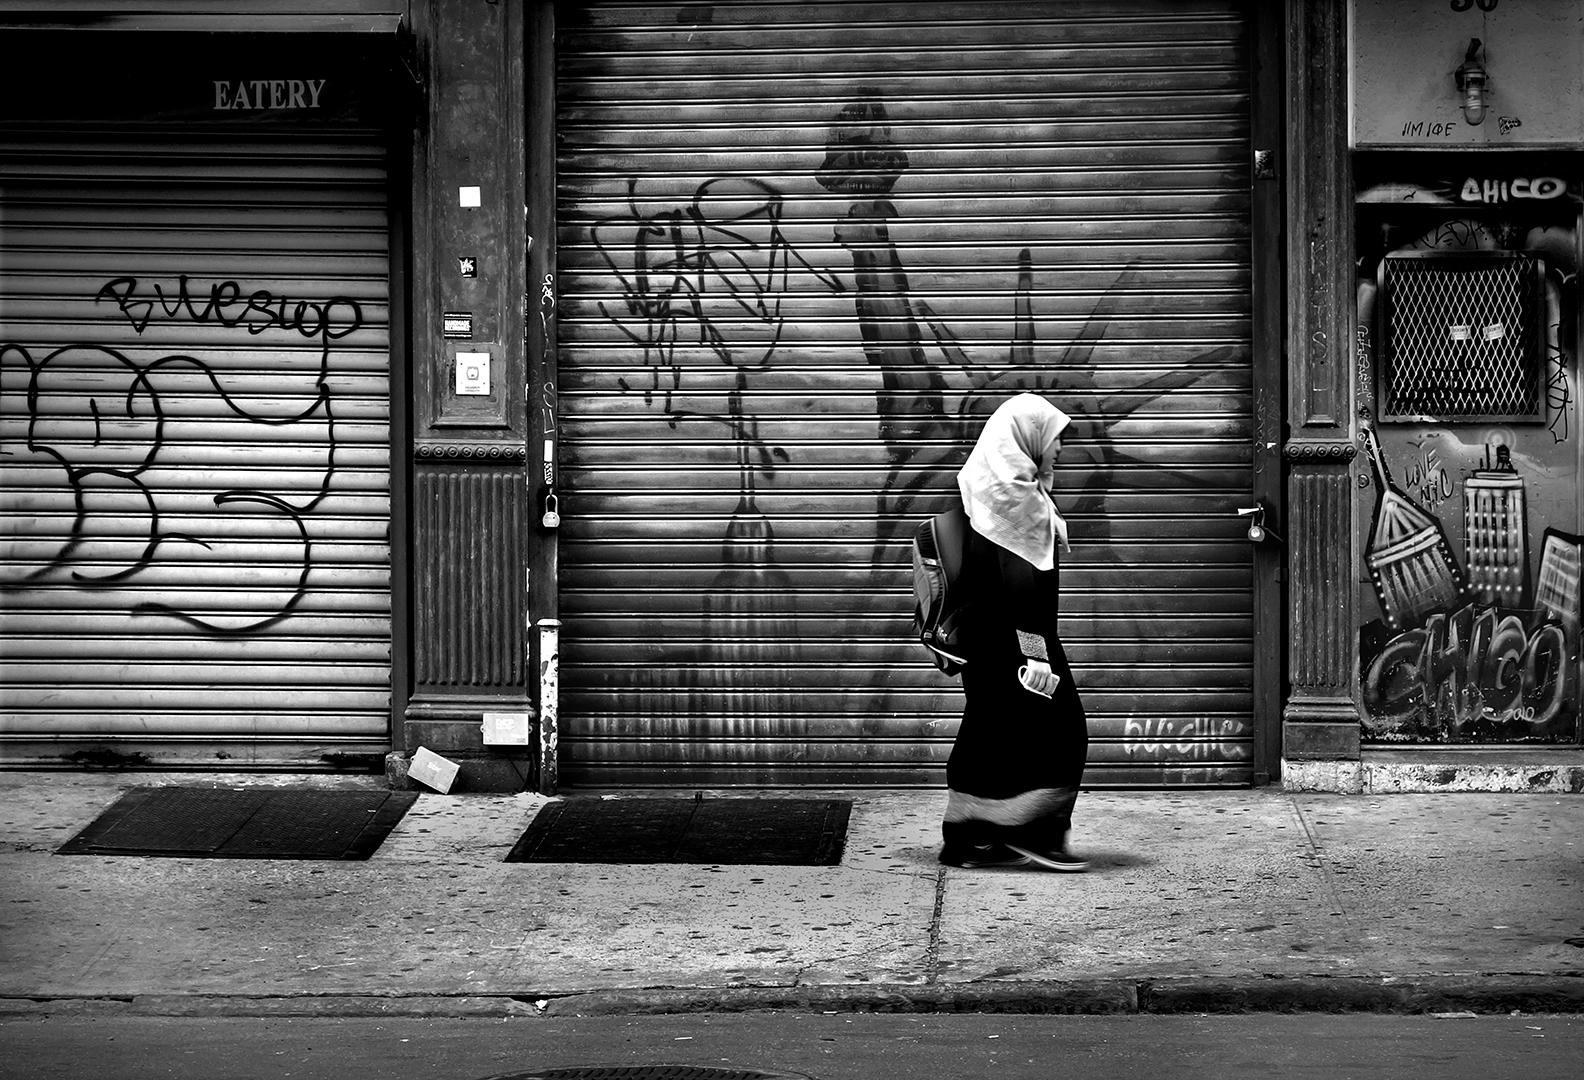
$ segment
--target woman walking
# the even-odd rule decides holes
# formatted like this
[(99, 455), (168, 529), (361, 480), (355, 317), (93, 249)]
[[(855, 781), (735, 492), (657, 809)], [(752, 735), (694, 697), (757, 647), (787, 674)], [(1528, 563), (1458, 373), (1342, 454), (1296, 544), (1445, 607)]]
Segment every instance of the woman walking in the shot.
[(1067, 529), (1051, 498), (1055, 463), (1070, 418), (1041, 396), (1024, 392), (1003, 403), (988, 420), (957, 481), (971, 527), (961, 576), (969, 602), (966, 664), (962, 673), (966, 707), (947, 766), (948, 796), (940, 862), (961, 867), (1032, 865), (1055, 871), (1082, 872), (1088, 864), (1067, 850), (1067, 837), (1088, 750), (1086, 719), (1058, 633), (1058, 542), (1067, 549)]

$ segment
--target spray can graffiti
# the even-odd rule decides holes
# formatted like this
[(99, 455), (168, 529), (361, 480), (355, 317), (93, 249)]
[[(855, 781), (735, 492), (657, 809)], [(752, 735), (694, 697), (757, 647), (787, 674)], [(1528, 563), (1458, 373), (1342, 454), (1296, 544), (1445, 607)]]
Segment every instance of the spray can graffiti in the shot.
[(1417, 506), (1392, 480), (1373, 430), (1365, 428), (1365, 436), (1375, 472), (1378, 492), (1365, 560), (1387, 625), (1394, 631), (1422, 625), (1430, 615), (1455, 609), (1464, 592), (1463, 580), (1439, 520)]

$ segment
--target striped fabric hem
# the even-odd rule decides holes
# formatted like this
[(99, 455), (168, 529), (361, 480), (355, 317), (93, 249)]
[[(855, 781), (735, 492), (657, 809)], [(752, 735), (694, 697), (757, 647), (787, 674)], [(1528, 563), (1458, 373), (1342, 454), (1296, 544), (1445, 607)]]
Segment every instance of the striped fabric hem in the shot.
[(997, 799), (967, 794), (949, 789), (944, 819), (947, 824), (972, 821), (1001, 826), (1018, 826), (1055, 815), (1069, 815), (1078, 793), (1075, 788), (1046, 788), (1024, 792), (1008, 798)]

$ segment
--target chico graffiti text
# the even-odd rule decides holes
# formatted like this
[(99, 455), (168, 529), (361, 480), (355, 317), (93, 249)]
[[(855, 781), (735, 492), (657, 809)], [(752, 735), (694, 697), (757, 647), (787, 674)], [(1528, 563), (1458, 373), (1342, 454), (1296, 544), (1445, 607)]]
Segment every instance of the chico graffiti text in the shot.
[(1517, 177), (1510, 179), (1483, 179), (1470, 177), (1465, 180), (1460, 192), (1460, 199), (1465, 202), (1488, 204), (1504, 203), (1516, 200), (1546, 200), (1560, 198), (1567, 191), (1567, 182), (1558, 177)]
[(1545, 621), (1531, 630), (1515, 615), (1503, 615), (1491, 606), (1478, 610), (1471, 603), (1455, 612), (1430, 616), (1425, 626), (1396, 635), (1387, 642), (1365, 671), (1362, 688), (1370, 726), (1378, 730), (1417, 728), (1452, 733), (1486, 720), (1500, 723), (1525, 722), (1539, 729), (1561, 715), (1570, 695), (1570, 659), (1576, 648), (1562, 625)]

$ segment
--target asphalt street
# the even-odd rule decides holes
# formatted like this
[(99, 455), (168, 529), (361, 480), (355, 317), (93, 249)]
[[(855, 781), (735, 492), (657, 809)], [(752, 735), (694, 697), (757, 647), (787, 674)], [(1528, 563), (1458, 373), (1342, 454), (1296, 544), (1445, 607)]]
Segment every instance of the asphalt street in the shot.
[(1573, 1080), (1584, 1057), (1584, 1018), (1518, 1014), (1498, 1017), (1333, 1014), (1216, 1016), (841, 1015), (757, 1013), (654, 1017), (458, 1019), (299, 1019), (46, 1016), (0, 1020), (7, 1080), (71, 1080), (100, 1075), (125, 1080), (234, 1080), (281, 1077), (296, 1080), (471, 1080), (577, 1067), (703, 1066), (745, 1074), (791, 1072), (821, 1080), (995, 1078), (1002, 1080), (1156, 1080), (1186, 1078), (1316, 1080), (1423, 1077), (1439, 1080)]

